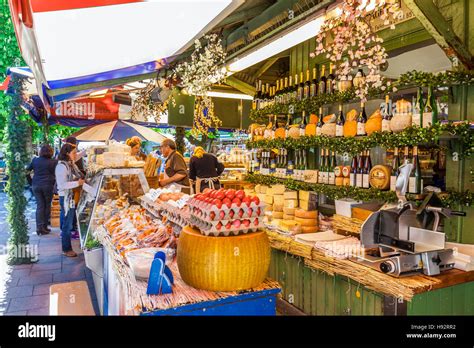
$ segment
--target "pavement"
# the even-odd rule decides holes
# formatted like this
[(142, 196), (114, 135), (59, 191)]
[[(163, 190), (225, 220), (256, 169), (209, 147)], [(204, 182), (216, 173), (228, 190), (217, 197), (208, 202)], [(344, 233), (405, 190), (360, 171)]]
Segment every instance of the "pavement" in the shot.
[[(43, 236), (36, 236), (35, 213), (36, 207), (34, 197), (30, 200), (26, 212), (29, 228), (30, 245), (37, 248), (39, 261), (33, 264), (15, 265), (7, 265), (6, 247), (9, 236), (9, 227), (7, 221), (7, 212), (6, 207), (7, 195), (0, 191), (0, 315), (49, 315), (49, 287), (53, 284), (83, 280), (87, 281), (95, 312), (99, 315), (98, 304), (94, 288), (91, 271), (86, 268), (83, 254), (78, 240), (72, 240), (73, 248), (79, 256), (75, 258), (69, 258), (62, 255), (61, 242), (59, 228), (53, 228), (50, 234)], [(24, 193), (29, 198), (29, 192)]]

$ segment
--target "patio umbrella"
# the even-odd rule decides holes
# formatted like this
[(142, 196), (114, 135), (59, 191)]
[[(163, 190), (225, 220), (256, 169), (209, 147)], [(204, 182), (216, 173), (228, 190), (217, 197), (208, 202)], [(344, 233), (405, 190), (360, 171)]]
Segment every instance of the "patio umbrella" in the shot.
[(167, 137), (148, 128), (130, 122), (119, 120), (113, 121), (87, 127), (71, 135), (82, 141), (106, 141), (112, 139), (118, 141), (124, 141), (130, 137), (137, 136), (144, 140), (159, 143), (168, 138)]

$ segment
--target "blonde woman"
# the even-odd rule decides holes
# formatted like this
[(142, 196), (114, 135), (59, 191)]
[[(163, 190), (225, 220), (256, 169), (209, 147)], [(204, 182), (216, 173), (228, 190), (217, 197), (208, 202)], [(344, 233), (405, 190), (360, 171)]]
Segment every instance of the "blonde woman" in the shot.
[(198, 193), (202, 192), (206, 188), (220, 189), (220, 183), (218, 178), (224, 170), (224, 165), (218, 161), (217, 157), (212, 154), (207, 153), (202, 147), (199, 146), (195, 148), (193, 155), (190, 160), (189, 169), (189, 176), (192, 181), (195, 182), (195, 192)]
[(137, 136), (135, 136), (128, 139), (127, 138), (126, 145), (127, 145), (131, 147), (131, 155), (135, 157), (137, 161), (138, 160), (146, 160), (146, 156), (141, 150), (142, 140)]

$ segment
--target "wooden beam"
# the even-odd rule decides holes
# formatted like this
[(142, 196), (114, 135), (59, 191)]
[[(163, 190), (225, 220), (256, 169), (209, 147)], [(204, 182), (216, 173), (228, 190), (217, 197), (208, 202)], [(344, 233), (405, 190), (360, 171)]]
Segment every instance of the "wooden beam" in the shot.
[(416, 18), (420, 21), (427, 31), (431, 34), (438, 44), (452, 61), (456, 57), (466, 68), (470, 69), (474, 68), (474, 58), (464, 43), (457, 37), (449, 24), (432, 1), (420, 0), (404, 0), (405, 5), (412, 11)]
[(307, 314), (302, 311), (291, 304), (285, 300), (278, 298), (276, 302), (276, 305), (278, 314), (285, 316), (306, 316)]
[(267, 60), (257, 71), (255, 75), (256, 79), (257, 78), (264, 74), (275, 62), (279, 60), (279, 57), (275, 57)]
[(255, 87), (252, 86), (232, 76), (228, 76), (230, 77), (227, 77), (225, 82), (229, 85), (242, 92), (249, 95), (254, 95), (255, 93)]

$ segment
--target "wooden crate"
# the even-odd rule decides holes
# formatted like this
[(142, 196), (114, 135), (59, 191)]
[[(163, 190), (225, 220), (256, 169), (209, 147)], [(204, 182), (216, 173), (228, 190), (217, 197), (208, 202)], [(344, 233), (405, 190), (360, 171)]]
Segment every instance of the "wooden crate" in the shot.
[(60, 227), (60, 220), (59, 216), (57, 217), (55, 217), (51, 216), (51, 226), (54, 227)]

